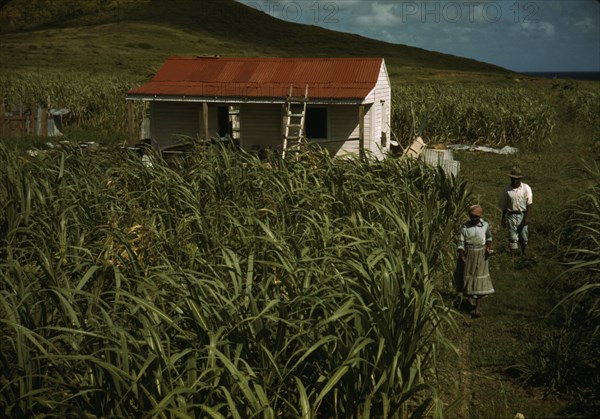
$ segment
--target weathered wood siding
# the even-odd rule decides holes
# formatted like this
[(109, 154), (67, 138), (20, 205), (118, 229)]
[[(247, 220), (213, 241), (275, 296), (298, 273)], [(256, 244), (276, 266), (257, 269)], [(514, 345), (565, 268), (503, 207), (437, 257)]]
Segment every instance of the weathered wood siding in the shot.
[[(282, 135), (281, 131), (282, 121), (282, 105), (262, 104), (245, 104), (240, 106), (240, 127), (241, 147), (246, 150), (253, 150), (267, 148), (281, 149), (282, 144)], [(311, 140), (327, 149), (332, 155), (341, 156), (351, 153), (359, 154), (359, 107), (355, 105), (328, 105), (327, 110), (328, 138), (323, 140)], [(365, 105), (365, 117), (364, 124), (365, 146), (368, 150), (368, 145), (372, 142), (371, 138), (373, 134), (373, 105)]]
[(248, 151), (257, 149), (270, 148), (281, 149), (282, 143), (282, 135), (281, 131), (282, 121), (282, 105), (278, 104), (244, 104), (240, 106), (240, 142), (241, 148)]
[[(356, 105), (331, 105), (327, 107), (328, 111), (328, 130), (329, 138), (323, 141), (315, 140), (316, 144), (320, 142), (332, 155), (338, 156), (342, 156), (350, 153), (355, 154), (359, 154), (359, 107)], [(371, 130), (371, 117), (370, 119), (371, 110), (369, 105), (365, 105), (365, 124), (364, 128), (365, 144), (367, 144)]]
[[(367, 98), (368, 101), (372, 101), (371, 114), (370, 118), (372, 122), (368, 143), (365, 137), (365, 148), (371, 152), (375, 158), (383, 158), (390, 148), (391, 105), (391, 87), (385, 63), (382, 63), (376, 86)], [(382, 140), (385, 134), (385, 146)]]
[[(176, 102), (152, 102), (150, 107), (151, 117), (151, 124), (150, 128), (152, 141), (153, 145), (161, 149), (178, 144), (182, 142), (182, 137), (190, 137), (194, 139), (204, 136), (204, 128), (202, 103)], [(217, 107), (209, 105), (208, 109), (209, 129), (209, 136), (217, 135), (218, 130), (218, 122)]]

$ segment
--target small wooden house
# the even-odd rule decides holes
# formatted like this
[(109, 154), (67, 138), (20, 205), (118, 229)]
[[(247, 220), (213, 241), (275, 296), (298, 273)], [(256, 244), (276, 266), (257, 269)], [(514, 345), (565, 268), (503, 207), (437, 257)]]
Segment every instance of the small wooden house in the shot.
[(238, 139), (241, 149), (258, 150), (266, 148), (281, 149), (285, 135), (287, 102), (298, 99), (305, 102), (302, 136), (308, 141), (318, 143), (329, 150), (332, 155), (367, 152), (378, 159), (384, 157), (390, 146), (391, 85), (383, 58), (225, 58), (204, 57), (173, 57), (168, 59), (149, 82), (128, 92), (127, 101), (147, 101), (149, 105), (150, 136), (153, 146), (163, 149), (177, 144), (183, 137), (202, 138), (231, 136)]

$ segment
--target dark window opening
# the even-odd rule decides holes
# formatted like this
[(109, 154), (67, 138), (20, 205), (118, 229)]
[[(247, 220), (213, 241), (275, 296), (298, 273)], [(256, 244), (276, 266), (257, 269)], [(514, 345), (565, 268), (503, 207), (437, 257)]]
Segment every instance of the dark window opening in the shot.
[(232, 135), (232, 131), (229, 116), (229, 108), (226, 106), (218, 106), (218, 133), (219, 137), (225, 137), (227, 134)]
[(327, 108), (307, 108), (306, 111), (305, 128), (306, 134), (306, 138), (311, 139), (324, 139), (328, 138), (327, 121)]

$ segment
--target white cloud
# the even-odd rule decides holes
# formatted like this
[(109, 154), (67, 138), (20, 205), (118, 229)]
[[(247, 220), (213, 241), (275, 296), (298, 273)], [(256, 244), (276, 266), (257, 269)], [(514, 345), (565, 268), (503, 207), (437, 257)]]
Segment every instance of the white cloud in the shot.
[(553, 37), (556, 32), (554, 25), (549, 22), (522, 22), (518, 27), (521, 32), (525, 32), (529, 35), (534, 36), (544, 35), (548, 37)]
[(401, 23), (401, 18), (393, 13), (394, 4), (383, 4), (374, 2), (376, 3), (371, 3), (371, 10), (369, 14), (362, 15), (357, 17), (356, 21), (359, 25), (368, 27), (377, 26), (393, 26)]
[(449, 41), (453, 42), (457, 42), (467, 44), (475, 41), (472, 36), (473, 35), (477, 36), (472, 28), (466, 27), (447, 27), (449, 28), (444, 28), (443, 32), (446, 36), (445, 38)]
[(379, 33), (380, 33), (380, 39), (392, 43), (397, 43), (399, 42), (399, 38), (397, 34), (393, 33), (386, 29), (381, 29)]
[(598, 27), (597, 22), (596, 22), (590, 17), (588, 16), (574, 23), (574, 26), (581, 31), (586, 33), (590, 33), (593, 31), (598, 31)]

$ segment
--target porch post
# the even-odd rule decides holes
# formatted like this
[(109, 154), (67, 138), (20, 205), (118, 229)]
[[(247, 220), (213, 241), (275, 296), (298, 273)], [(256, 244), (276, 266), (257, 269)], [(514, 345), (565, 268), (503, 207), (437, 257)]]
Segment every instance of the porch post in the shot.
[(208, 106), (207, 102), (203, 102), (202, 107), (203, 105), (203, 112), (204, 132), (204, 140), (208, 142), (209, 136), (208, 117)]
[(364, 139), (364, 116), (365, 112), (364, 105), (360, 105), (359, 108), (359, 116), (358, 114), (359, 120), (359, 156), (362, 161), (365, 158)]

